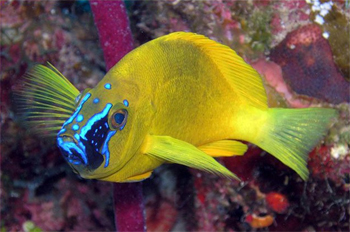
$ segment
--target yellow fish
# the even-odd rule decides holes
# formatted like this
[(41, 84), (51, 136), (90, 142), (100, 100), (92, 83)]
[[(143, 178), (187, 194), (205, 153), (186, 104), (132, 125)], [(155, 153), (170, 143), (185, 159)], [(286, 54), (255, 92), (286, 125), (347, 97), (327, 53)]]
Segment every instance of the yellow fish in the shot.
[(25, 84), (19, 96), (24, 114), (35, 131), (56, 137), (58, 146), (69, 165), (84, 178), (92, 178), (115, 182), (139, 181), (149, 177), (154, 169), (167, 162), (180, 164), (230, 178), (238, 178), (212, 157), (242, 155), (247, 150), (247, 146), (237, 140), (247, 141), (260, 147), (294, 170), (305, 180), (308, 176), (306, 161), (309, 152), (319, 141), (325, 133), (330, 119), (336, 116), (336, 110), (318, 108), (296, 109), (269, 108), (264, 87), (258, 73), (230, 48), (200, 35), (182, 32), (177, 32), (158, 38), (139, 47), (128, 54), (112, 68), (95, 88), (86, 90), (81, 93), (61, 74), (53, 67), (49, 68), (41, 65), (36, 66), (27, 75)]

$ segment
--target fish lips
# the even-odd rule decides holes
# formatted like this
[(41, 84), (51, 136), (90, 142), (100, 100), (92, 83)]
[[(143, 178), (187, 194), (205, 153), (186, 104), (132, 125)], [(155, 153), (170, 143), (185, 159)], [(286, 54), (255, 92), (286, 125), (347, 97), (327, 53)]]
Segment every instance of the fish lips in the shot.
[(103, 155), (99, 152), (93, 149), (86, 139), (81, 139), (77, 141), (72, 137), (67, 135), (57, 136), (57, 143), (60, 150), (63, 156), (68, 163), (72, 166), (74, 170), (81, 174), (84, 172), (88, 171), (90, 172), (95, 170), (103, 164), (104, 160)]

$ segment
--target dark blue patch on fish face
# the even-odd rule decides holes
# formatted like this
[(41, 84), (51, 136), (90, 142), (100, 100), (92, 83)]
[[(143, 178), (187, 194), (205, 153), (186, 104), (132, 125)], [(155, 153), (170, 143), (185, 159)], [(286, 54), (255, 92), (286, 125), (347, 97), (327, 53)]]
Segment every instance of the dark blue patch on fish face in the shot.
[(74, 140), (68, 136), (63, 136), (59, 138), (58, 137), (58, 142), (60, 150), (67, 162), (68, 162), (76, 166), (82, 165), (83, 166), (90, 170), (92, 170), (96, 169), (103, 163), (104, 159), (102, 155), (98, 152), (92, 150), (86, 140), (82, 139), (80, 142), (83, 146), (85, 150), (84, 152), (78, 144)]
[(99, 167), (100, 167), (104, 160), (103, 156), (97, 151), (93, 148), (94, 147), (89, 146), (89, 141), (83, 139), (80, 141), (84, 144), (85, 148), (85, 151), (90, 169), (96, 169)]
[[(97, 169), (105, 161), (104, 167), (107, 167), (109, 163), (109, 152), (108, 143), (111, 138), (117, 131), (111, 131), (108, 124), (108, 114), (113, 105), (111, 103), (107, 103), (105, 107), (102, 111), (91, 116), (83, 126), (81, 126), (81, 130), (78, 132), (78, 127), (73, 137), (69, 135), (64, 134), (66, 131), (65, 126), (69, 126), (67, 122), (63, 125), (63, 127), (58, 134), (57, 141), (59, 147), (67, 161), (75, 166), (79, 173), (79, 168), (76, 166), (83, 166), (91, 170)], [(73, 122), (74, 118), (79, 116), (77, 111), (71, 118), (66, 121), (70, 122)]]
[(85, 136), (85, 137), (92, 149), (98, 152), (101, 148), (107, 136), (109, 130), (107, 114), (106, 116), (97, 121), (96, 121), (92, 124), (90, 129), (87, 132)]

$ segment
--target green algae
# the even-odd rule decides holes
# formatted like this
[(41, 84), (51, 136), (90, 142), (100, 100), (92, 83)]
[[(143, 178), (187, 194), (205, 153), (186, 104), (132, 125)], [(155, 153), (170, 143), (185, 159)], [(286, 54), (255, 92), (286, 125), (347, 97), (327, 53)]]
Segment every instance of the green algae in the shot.
[(328, 135), (324, 138), (325, 142), (327, 145), (331, 145), (336, 144), (341, 145), (341, 144), (350, 146), (350, 120), (349, 122), (350, 114), (350, 108), (349, 104), (343, 103), (336, 106), (336, 108), (339, 112), (339, 116), (330, 129)]
[(41, 229), (34, 224), (35, 223), (31, 221), (27, 221), (25, 222), (24, 222), (22, 226), (24, 231), (27, 232), (42, 232), (42, 229)]
[(249, 44), (253, 51), (258, 52), (263, 52), (269, 50), (272, 38), (271, 28), (270, 24), (272, 17), (272, 10), (268, 7), (263, 8), (265, 9), (261, 9), (257, 8), (250, 13), (252, 13), (247, 20), (247, 22), (246, 27), (243, 27), (243, 30), (247, 32), (250, 37), (250, 39)]

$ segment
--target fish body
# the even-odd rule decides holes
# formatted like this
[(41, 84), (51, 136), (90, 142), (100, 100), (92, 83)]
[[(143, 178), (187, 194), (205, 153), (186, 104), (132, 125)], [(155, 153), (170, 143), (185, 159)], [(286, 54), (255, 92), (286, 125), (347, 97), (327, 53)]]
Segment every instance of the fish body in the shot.
[(336, 114), (335, 110), (318, 108), (302, 109), (285, 109), (269, 108), (264, 87), (258, 73), (231, 49), (203, 36), (191, 33), (177, 32), (151, 41), (137, 48), (128, 54), (108, 72), (95, 88), (87, 90), (78, 96), (74, 105), (75, 111), (66, 119), (57, 135), (57, 143), (68, 163), (84, 178), (92, 178), (116, 182), (140, 181), (150, 176), (153, 170), (165, 162), (177, 163), (231, 178), (238, 178), (212, 158), (222, 156), (243, 155), (248, 146), (236, 140), (248, 141), (255, 144), (273, 155), (295, 171), (305, 180), (309, 174), (306, 165), (307, 154), (317, 143), (325, 132), (328, 123)]

